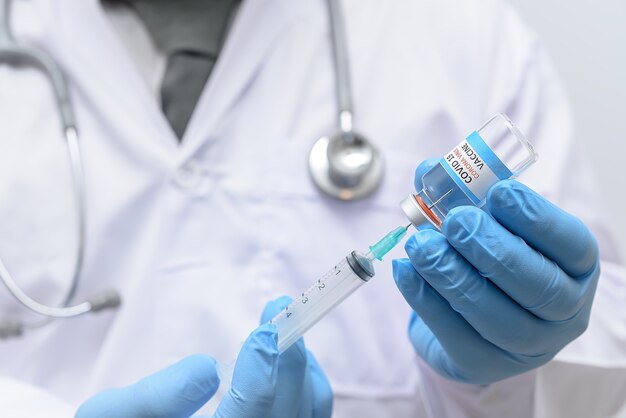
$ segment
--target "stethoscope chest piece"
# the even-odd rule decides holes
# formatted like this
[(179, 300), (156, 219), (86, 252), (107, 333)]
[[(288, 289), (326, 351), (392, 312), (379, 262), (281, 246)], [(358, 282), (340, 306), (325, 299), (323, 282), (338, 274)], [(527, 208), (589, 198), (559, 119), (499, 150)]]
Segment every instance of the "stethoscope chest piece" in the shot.
[(332, 197), (345, 201), (357, 200), (369, 196), (378, 188), (382, 181), (384, 173), (384, 165), (380, 152), (368, 139), (353, 130), (353, 109), (346, 35), (344, 23), (339, 0), (327, 0), (329, 15), (336, 88), (338, 119), (338, 131), (335, 135), (328, 137), (322, 137), (316, 141), (309, 155), (309, 170), (313, 181), (320, 191)]
[(379, 186), (384, 176), (384, 164), (379, 151), (366, 139), (357, 133), (350, 132), (348, 133), (340, 133), (332, 137), (322, 137), (316, 141), (309, 155), (309, 171), (315, 185), (323, 192), (330, 196), (345, 201), (356, 200), (370, 196)]

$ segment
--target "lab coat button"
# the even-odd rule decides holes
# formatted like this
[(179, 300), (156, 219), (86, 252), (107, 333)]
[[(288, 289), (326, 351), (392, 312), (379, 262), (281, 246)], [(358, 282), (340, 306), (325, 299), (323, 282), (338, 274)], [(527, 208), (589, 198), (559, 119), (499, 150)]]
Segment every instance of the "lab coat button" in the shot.
[(174, 182), (181, 188), (187, 190), (199, 190), (204, 182), (203, 170), (200, 165), (195, 161), (189, 161), (189, 162), (178, 168), (173, 175)]

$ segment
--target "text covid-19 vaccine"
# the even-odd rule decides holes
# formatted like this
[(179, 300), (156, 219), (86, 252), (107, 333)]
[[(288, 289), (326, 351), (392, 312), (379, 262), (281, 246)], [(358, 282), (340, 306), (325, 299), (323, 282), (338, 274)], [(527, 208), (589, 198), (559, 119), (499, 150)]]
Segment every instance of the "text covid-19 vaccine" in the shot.
[(452, 208), (463, 205), (482, 206), (490, 188), (498, 181), (516, 177), (536, 161), (537, 155), (530, 143), (505, 114), (498, 114), (492, 118), (479, 129), (471, 134), (442, 158), (439, 162), (421, 178), (422, 189), (415, 195), (410, 195), (401, 202), (401, 208), (414, 226), (418, 227), (428, 221), (439, 229), (445, 217)]

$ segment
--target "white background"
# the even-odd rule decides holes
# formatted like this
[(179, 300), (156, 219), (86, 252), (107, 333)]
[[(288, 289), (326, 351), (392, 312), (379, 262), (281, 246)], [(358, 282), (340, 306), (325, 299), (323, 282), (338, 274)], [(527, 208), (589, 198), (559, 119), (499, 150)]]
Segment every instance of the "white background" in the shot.
[(623, 158), (626, 141), (626, 0), (509, 0), (517, 9), (525, 20), (540, 36), (550, 52), (564, 81), (571, 100), (577, 125), (577, 138), (585, 152), (592, 160), (601, 193), (615, 227), (613, 232), (621, 247), (623, 258), (626, 259), (626, 163)]

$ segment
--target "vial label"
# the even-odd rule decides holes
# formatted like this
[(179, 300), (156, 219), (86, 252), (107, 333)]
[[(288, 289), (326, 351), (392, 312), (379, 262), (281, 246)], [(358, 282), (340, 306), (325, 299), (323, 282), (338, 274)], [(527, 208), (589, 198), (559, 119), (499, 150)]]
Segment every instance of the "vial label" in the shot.
[(511, 177), (512, 173), (489, 147), (477, 132), (473, 132), (469, 137), (454, 148), (441, 159), (440, 163), (456, 183), (472, 201), (475, 205), (479, 205), (485, 197), (490, 187), (498, 181)]

